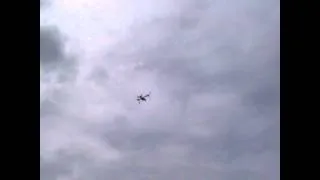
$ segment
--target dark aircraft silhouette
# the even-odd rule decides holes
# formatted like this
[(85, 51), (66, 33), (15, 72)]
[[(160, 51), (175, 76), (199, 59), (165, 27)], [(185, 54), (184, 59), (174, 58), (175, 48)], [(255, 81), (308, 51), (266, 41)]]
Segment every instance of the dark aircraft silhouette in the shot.
[(141, 100), (142, 101), (146, 101), (147, 100), (146, 97), (150, 97), (151, 91), (150, 93), (144, 96), (142, 94), (138, 96), (137, 95), (137, 100), (140, 105)]

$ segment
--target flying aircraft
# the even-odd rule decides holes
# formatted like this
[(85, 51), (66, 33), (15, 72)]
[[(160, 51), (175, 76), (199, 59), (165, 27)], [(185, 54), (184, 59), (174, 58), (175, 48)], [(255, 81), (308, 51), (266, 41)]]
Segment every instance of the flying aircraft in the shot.
[(146, 97), (150, 97), (151, 92), (150, 91), (148, 95), (147, 93), (144, 97), (141, 93), (141, 95), (137, 96), (137, 100), (140, 105), (141, 100), (142, 101), (146, 101), (147, 100)]

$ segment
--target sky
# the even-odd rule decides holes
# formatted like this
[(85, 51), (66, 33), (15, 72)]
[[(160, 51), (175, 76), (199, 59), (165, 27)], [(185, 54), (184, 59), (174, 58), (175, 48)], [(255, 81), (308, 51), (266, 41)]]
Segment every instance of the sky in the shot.
[[(280, 0), (274, 0), (90, 0), (42, 0), (40, 11), (40, 180), (104, 180), (108, 179), (131, 180), (257, 180), (280, 180)], [(152, 92), (147, 102), (137, 104), (136, 95)]]

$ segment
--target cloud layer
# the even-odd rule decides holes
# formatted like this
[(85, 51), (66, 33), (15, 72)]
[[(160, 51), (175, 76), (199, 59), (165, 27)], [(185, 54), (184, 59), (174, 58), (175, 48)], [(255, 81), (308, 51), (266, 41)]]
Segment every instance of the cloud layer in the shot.
[[(207, 0), (166, 0), (160, 1), (148, 0), (69, 1), (55, 0), (47, 4), (46, 8), (41, 11), (40, 32), (40, 61), (41, 65), (40, 90), (41, 119), (40, 162), (41, 180), (92, 180), (119, 179), (123, 180), (166, 179), (191, 180), (219, 179), (217, 180), (279, 179), (280, 133), (279, 117), (280, 109), (280, 85), (279, 8), (280, 4), (278, 0), (265, 1)], [(135, 100), (137, 94), (152, 92), (150, 100), (139, 105)]]

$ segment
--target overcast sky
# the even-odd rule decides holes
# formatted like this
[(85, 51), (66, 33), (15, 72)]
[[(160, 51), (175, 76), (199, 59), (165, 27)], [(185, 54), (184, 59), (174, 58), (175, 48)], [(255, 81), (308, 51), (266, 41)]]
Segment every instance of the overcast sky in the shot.
[[(40, 108), (41, 123), (40, 158), (40, 180), (210, 180), (278, 180), (280, 169), (280, 35), (280, 0), (76, 0), (42, 0), (40, 12)], [(136, 95), (150, 93), (151, 97), (147, 103), (136, 103)]]

